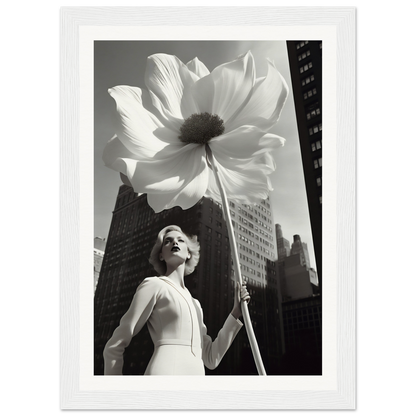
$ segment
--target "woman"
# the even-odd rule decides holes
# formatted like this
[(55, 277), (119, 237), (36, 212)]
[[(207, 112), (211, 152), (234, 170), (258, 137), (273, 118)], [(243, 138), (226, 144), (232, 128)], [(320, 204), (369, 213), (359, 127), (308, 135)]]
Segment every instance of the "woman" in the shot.
[(155, 348), (144, 375), (205, 375), (204, 365), (210, 369), (216, 368), (231, 344), (242, 325), (240, 321), (241, 314), (240, 299), (249, 302), (250, 298), (244, 283), (241, 288), (237, 285), (234, 300), (234, 306), (214, 342), (207, 334), (207, 329), (203, 322), (203, 314), (199, 302), (191, 296), (184, 283), (184, 276), (193, 272), (199, 260), (199, 244), (196, 237), (187, 237), (178, 226), (168, 226), (160, 231), (149, 260), (160, 276), (147, 278), (138, 287), (129, 309), (121, 319), (120, 324), (104, 348), (105, 375), (122, 375), (123, 353), (133, 337), (138, 333), (146, 322)]

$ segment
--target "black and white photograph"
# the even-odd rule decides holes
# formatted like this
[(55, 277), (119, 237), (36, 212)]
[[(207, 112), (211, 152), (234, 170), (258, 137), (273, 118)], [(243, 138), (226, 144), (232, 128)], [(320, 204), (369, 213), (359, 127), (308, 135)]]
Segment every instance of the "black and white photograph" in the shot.
[(156, 16), (154, 8), (105, 9), (65, 9), (62, 14), (63, 48), (61, 67), (63, 78), (63, 146), (62, 173), (65, 240), (61, 282), (62, 320), (71, 324), (61, 326), (62, 358), (62, 409), (278, 409), (353, 408), (354, 324), (354, 280), (350, 278), (353, 268), (352, 209), (338, 214), (339, 200), (349, 198), (342, 208), (353, 207), (354, 130), (352, 101), (339, 99), (354, 89), (351, 31), (354, 26), (354, 11), (349, 8), (329, 11), (333, 26), (312, 7), (314, 26), (306, 24), (312, 15), (289, 9), (270, 9), (272, 16), (259, 10), (247, 20), (247, 9), (226, 9), (218, 21), (215, 8), (205, 8), (195, 27), (195, 9), (164, 9)]
[(94, 42), (94, 280), (94, 375), (172, 375), (239, 376), (267, 375), (322, 376), (322, 229), (323, 146), (322, 99), (322, 40), (299, 39), (288, 41), (170, 41), (142, 41), (100, 40)]

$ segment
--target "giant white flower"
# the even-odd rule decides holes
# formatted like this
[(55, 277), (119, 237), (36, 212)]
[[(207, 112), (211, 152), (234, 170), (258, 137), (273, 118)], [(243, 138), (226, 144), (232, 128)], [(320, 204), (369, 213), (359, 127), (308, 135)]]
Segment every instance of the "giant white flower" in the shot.
[(284, 144), (284, 139), (269, 132), (278, 119), (288, 94), (287, 84), (272, 62), (268, 61), (268, 71), (266, 77), (256, 78), (253, 55), (249, 52), (237, 59), (219, 66), (210, 73), (206, 66), (196, 58), (184, 65), (176, 56), (157, 54), (148, 57), (145, 78), (148, 91), (132, 86), (116, 86), (108, 91), (115, 100), (118, 114), (115, 135), (107, 144), (103, 156), (106, 166), (119, 172), (124, 182), (132, 186), (137, 193), (146, 193), (149, 205), (157, 212), (177, 206), (187, 209), (196, 204), (204, 194), (220, 199), (219, 190), (206, 156), (206, 146), (209, 146), (216, 160), (220, 177), (229, 199), (246, 204), (257, 202), (267, 197), (271, 189), (269, 174), (277, 168), (270, 152)]

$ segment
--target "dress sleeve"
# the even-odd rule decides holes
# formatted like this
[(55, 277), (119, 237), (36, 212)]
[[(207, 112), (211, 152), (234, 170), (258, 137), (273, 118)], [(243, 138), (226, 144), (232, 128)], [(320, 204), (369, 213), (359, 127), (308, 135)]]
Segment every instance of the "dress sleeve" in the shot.
[[(230, 314), (227, 318), (223, 326), (217, 335), (216, 339), (213, 342), (211, 338), (207, 333), (207, 328), (202, 320), (202, 358), (205, 366), (211, 370), (216, 368), (220, 363), (223, 357), (231, 345), (235, 337), (243, 325), (241, 321), (235, 318)], [(201, 317), (202, 315), (202, 307), (201, 309)]]
[(119, 325), (114, 331), (112, 336), (106, 344), (103, 351), (104, 361), (104, 375), (122, 375), (123, 361), (123, 356), (125, 348), (130, 344), (131, 340), (142, 328), (150, 316), (156, 303), (158, 292), (157, 286), (155, 284), (155, 280), (151, 278), (146, 278), (138, 287), (128, 310), (121, 319)]

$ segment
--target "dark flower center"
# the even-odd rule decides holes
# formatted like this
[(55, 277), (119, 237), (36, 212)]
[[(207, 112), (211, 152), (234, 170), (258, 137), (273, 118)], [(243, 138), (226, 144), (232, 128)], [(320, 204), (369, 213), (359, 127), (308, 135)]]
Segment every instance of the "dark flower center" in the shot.
[(209, 140), (222, 134), (223, 134), (225, 128), (223, 120), (217, 115), (205, 112), (201, 114), (193, 114), (188, 118), (184, 122), (180, 129), (180, 134), (179, 138), (182, 142), (187, 143), (207, 144)]

